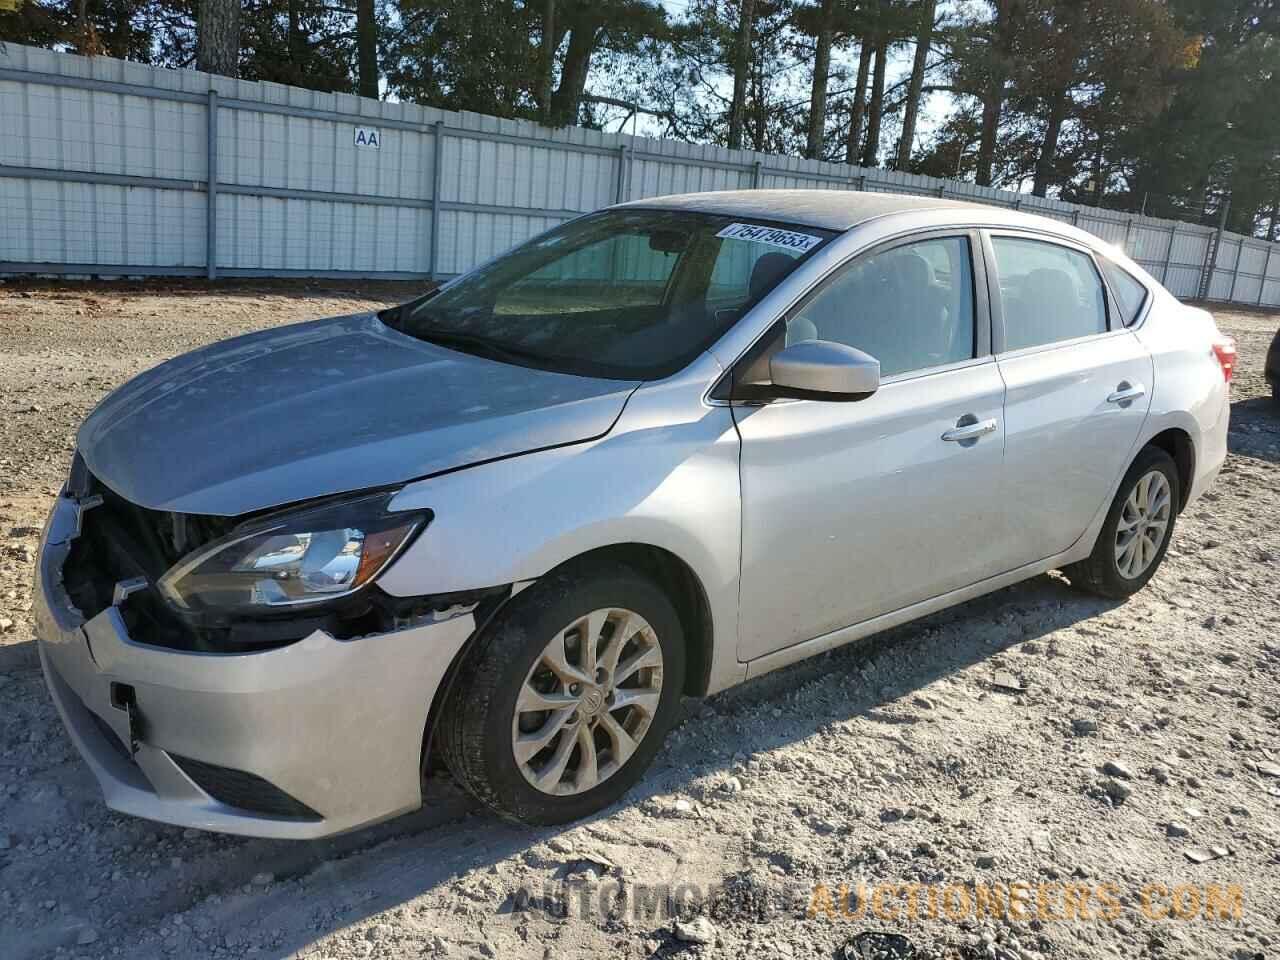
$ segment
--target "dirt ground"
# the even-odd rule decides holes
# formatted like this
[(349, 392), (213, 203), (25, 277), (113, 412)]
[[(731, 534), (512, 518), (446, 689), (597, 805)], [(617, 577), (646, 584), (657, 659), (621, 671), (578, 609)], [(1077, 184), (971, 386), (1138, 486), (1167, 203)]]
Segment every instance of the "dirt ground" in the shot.
[(1219, 324), (1239, 340), (1229, 458), (1217, 487), (1180, 519), (1168, 560), (1145, 591), (1120, 606), (1074, 593), (1059, 576), (1045, 576), (695, 704), (653, 769), (622, 803), (571, 829), (525, 829), (494, 820), (440, 778), (422, 812), (328, 842), (284, 844), (186, 831), (111, 814), (64, 733), (31, 657), (30, 579), (40, 526), (69, 461), (75, 428), (99, 397), (137, 371), (200, 344), (251, 329), (407, 299), (404, 286), (9, 285), (0, 287), (0, 958), (726, 957), (892, 957), (890, 932), (906, 936), (922, 958), (1274, 957), (1280, 950), (1280, 640), (1280, 410), (1263, 396), (1262, 359), (1280, 318), (1218, 309)]

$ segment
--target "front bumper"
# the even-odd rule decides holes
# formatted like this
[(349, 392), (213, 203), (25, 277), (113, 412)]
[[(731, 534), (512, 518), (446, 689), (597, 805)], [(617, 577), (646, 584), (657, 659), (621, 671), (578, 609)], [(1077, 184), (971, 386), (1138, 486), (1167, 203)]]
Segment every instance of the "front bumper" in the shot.
[(416, 809), (421, 805), (421, 751), (430, 705), (451, 661), (475, 629), (472, 615), (343, 642), (319, 631), (290, 646), (254, 653), (219, 655), (180, 652), (131, 641), (117, 605), (85, 621), (62, 587), (61, 570), (77, 528), (78, 503), (66, 495), (58, 497), (41, 545), (33, 597), (38, 648), (48, 688), (71, 738), (98, 780), (108, 806), (121, 812), (181, 826), (261, 837), (307, 839), (329, 836)]

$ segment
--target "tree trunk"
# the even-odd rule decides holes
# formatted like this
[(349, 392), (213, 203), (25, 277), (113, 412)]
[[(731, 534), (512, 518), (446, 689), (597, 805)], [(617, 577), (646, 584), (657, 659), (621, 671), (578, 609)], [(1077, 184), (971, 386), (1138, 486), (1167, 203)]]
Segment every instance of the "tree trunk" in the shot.
[(1054, 86), (1049, 97), (1049, 109), (1045, 135), (1035, 166), (1033, 189), (1033, 196), (1044, 197), (1053, 174), (1054, 162), (1061, 131), (1070, 101), (1070, 92), (1075, 84), (1075, 61), (1079, 53), (1084, 3), (1080, 0), (1066, 0), (1058, 9), (1063, 15), (1054, 57)]
[(754, 109), (753, 118), (753, 149), (760, 152), (767, 151), (767, 118), (765, 110), (765, 99), (763, 74), (764, 66), (762, 61), (757, 60), (752, 71), (753, 101)]
[(357, 16), (356, 30), (358, 73), (358, 94), (364, 98), (379, 99), (378, 40), (375, 0), (357, 0), (356, 10)]
[(909, 166), (914, 140), (925, 71), (931, 46), (937, 0), (922, 0), (921, 18), (914, 59), (904, 111), (903, 129), (899, 143), (895, 169), (904, 171)]
[(301, 24), (301, 12), (302, 0), (288, 0), (288, 6), (287, 47), (291, 63), (299, 67), (305, 58), (304, 44), (305, 40)]
[(597, 35), (597, 25), (593, 23), (587, 24), (575, 23), (569, 33), (569, 41), (561, 73), (560, 82), (552, 97), (551, 124), (558, 126), (570, 125), (577, 121), (579, 111)]
[(1019, 0), (998, 0), (996, 5), (997, 15), (987, 90), (984, 94), (980, 138), (976, 164), (976, 183), (982, 186), (991, 186), (996, 144), (1003, 107), (1008, 67), (1016, 34), (1019, 11)]
[(846, 152), (846, 163), (856, 165), (859, 161), (863, 125), (866, 106), (866, 90), (869, 76), (873, 47), (868, 38), (864, 38), (861, 44), (856, 85), (852, 104)]
[(197, 45), (196, 56), (197, 70), (232, 77), (238, 76), (238, 64), (240, 48), (240, 0), (198, 0), (197, 13)]
[(1062, 126), (1065, 119), (1068, 96), (1068, 89), (1064, 84), (1053, 92), (1045, 135), (1035, 168), (1033, 188), (1033, 196), (1046, 197), (1048, 184), (1053, 174), (1053, 165)]
[(541, 118), (544, 124), (550, 124), (552, 117), (552, 103), (553, 81), (556, 40), (555, 23), (555, 0), (544, 0), (540, 56), (541, 60), (540, 67), (541, 72), (539, 94)]
[(998, 89), (993, 83), (984, 98), (976, 165), (975, 182), (980, 186), (990, 186), (992, 182), (996, 136), (1000, 121), (1003, 102), (1003, 79)]
[(108, 55), (121, 59), (130, 59), (130, 45), (133, 9), (134, 5), (132, 0), (118, 0), (110, 42), (107, 47)]
[(888, 38), (884, 32), (879, 32), (876, 41), (876, 58), (868, 116), (867, 137), (863, 157), (863, 167), (877, 167), (879, 162), (879, 146), (887, 68)]
[(806, 156), (813, 159), (821, 159), (823, 154), (827, 92), (833, 34), (833, 17), (835, 0), (822, 0), (820, 14), (821, 18), (817, 35), (809, 118), (808, 138)]
[(749, 81), (748, 73), (751, 61), (750, 47), (754, 15), (754, 0), (741, 0), (741, 9), (733, 62), (734, 82), (729, 123), (728, 146), (733, 149), (741, 149), (744, 128), (747, 85)]

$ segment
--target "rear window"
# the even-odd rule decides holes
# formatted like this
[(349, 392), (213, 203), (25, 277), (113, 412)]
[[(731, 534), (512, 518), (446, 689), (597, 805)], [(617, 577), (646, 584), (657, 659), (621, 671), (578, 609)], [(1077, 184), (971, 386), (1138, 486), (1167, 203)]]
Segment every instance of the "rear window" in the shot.
[(1060, 342), (1107, 331), (1106, 304), (1102, 282), (1091, 257), (1075, 249), (1044, 241), (996, 236), (992, 240), (996, 261), (1005, 322), (1006, 350), (1011, 351)]
[(1119, 314), (1124, 326), (1131, 326), (1138, 318), (1149, 294), (1145, 285), (1135, 278), (1127, 271), (1106, 258), (1100, 258), (1103, 271), (1116, 300)]

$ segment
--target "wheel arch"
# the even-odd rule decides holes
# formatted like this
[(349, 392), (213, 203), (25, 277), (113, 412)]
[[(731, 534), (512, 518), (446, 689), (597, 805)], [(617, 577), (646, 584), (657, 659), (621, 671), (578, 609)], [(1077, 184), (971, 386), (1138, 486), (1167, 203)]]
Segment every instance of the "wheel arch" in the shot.
[[(710, 687), (714, 647), (714, 629), (711, 605), (702, 581), (687, 562), (668, 549), (648, 543), (624, 542), (593, 548), (562, 561), (543, 575), (548, 575), (571, 566), (591, 567), (613, 562), (629, 566), (655, 581), (667, 594), (675, 606), (685, 636), (686, 666), (683, 696), (704, 696)], [(461, 667), (474, 648), (478, 637), (502, 608), (516, 596), (514, 589), (502, 603), (476, 609), (476, 629), (457, 651), (432, 697), (423, 734), (421, 759), (424, 781), (431, 755), (435, 729)]]
[(1180, 488), (1179, 495), (1179, 512), (1187, 503), (1195, 477), (1195, 444), (1187, 430), (1176, 427), (1170, 427), (1152, 436), (1144, 446), (1152, 446), (1164, 450), (1173, 459), (1178, 471)]
[(675, 606), (684, 633), (686, 656), (684, 695), (700, 696), (705, 694), (710, 685), (714, 630), (713, 615), (707, 593), (698, 575), (688, 563), (668, 549), (647, 543), (629, 542), (599, 547), (567, 560), (561, 567), (575, 564), (593, 565), (613, 561), (632, 567), (652, 579), (664, 590)]

